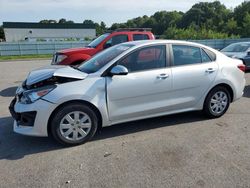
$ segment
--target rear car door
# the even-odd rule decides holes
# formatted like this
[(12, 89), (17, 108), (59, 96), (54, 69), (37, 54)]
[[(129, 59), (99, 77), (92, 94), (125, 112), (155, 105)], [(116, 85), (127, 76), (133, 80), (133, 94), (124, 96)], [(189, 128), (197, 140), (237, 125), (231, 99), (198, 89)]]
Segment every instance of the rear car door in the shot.
[(207, 91), (210, 87), (213, 82), (214, 81), (218, 71), (218, 65), (215, 60), (216, 59), (215, 54), (207, 49), (202, 48), (195, 46), (188, 45), (172, 44), (172, 65), (173, 87), (173, 95), (175, 99), (175, 104), (172, 109), (180, 110), (182, 109), (193, 108), (195, 105)]
[(167, 111), (169, 108), (169, 93), (172, 88), (172, 76), (170, 67), (168, 67), (168, 57), (166, 54), (166, 45), (153, 45), (148, 47), (144, 47), (136, 50), (131, 53), (117, 62), (117, 64), (125, 66), (129, 72), (127, 75), (107, 77), (107, 100), (110, 120), (115, 122), (130, 119), (136, 119), (140, 117), (153, 115), (159, 113)]

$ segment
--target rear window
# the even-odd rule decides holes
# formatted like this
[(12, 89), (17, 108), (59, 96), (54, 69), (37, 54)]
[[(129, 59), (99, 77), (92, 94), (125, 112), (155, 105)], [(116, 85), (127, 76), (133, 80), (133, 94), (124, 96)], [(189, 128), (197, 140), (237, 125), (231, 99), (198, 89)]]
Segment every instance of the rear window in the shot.
[(149, 38), (150, 37), (146, 34), (133, 34), (133, 39), (134, 41), (139, 40), (148, 40)]
[(235, 44), (230, 44), (230, 45), (226, 47), (221, 50), (223, 52), (246, 52), (250, 47), (250, 43), (233, 43)]

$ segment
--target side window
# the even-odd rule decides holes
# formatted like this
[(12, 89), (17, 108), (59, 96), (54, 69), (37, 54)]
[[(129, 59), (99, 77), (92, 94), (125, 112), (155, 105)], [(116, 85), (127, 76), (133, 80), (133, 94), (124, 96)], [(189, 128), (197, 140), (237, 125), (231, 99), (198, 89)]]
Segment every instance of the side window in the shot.
[(139, 40), (148, 40), (149, 38), (149, 36), (145, 34), (133, 34), (133, 39), (134, 41)]
[(104, 48), (107, 48), (115, 45), (118, 44), (125, 42), (129, 41), (128, 40), (128, 36), (126, 35), (117, 35), (115, 36), (114, 36), (107, 41), (104, 45)]
[(160, 45), (156, 46), (146, 47), (135, 51), (130, 54), (126, 57), (119, 61), (118, 64), (121, 65), (125, 66), (129, 71), (130, 72), (142, 71), (147, 70), (161, 68), (166, 67), (166, 46), (162, 45)]
[(201, 53), (200, 48), (191, 46), (183, 45), (172, 45), (174, 60), (174, 65), (177, 66), (192, 64), (197, 64), (202, 62)]
[(201, 49), (202, 61), (203, 62), (211, 62), (211, 60), (209, 56), (207, 54), (203, 49)]

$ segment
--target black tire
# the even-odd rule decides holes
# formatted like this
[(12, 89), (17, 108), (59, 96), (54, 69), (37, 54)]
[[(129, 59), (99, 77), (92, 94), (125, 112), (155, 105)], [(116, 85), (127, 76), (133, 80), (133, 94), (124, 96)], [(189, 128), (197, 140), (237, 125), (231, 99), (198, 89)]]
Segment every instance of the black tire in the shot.
[[(84, 143), (91, 139), (95, 134), (97, 130), (98, 126), (98, 120), (97, 116), (92, 108), (89, 107), (89, 106), (77, 103), (70, 103), (66, 105), (61, 107), (54, 115), (54, 117), (52, 117), (51, 126), (51, 131), (52, 135), (57, 142), (66, 146), (70, 146), (79, 145)], [(61, 132), (60, 128), (60, 124), (63, 119), (67, 114), (71, 113), (76, 112), (76, 111), (82, 113), (87, 114), (89, 117), (91, 121), (90, 124), (91, 124), (91, 128), (90, 128), (88, 133), (84, 138), (77, 140), (70, 140), (64, 137)]]
[[(231, 99), (228, 89), (222, 86), (218, 86), (214, 88), (208, 93), (208, 94), (205, 100), (204, 104), (203, 111), (207, 117), (212, 118), (218, 118), (225, 114), (228, 109), (230, 105)], [(214, 95), (219, 92), (221, 92), (225, 94), (227, 98), (227, 103), (224, 108), (220, 113), (215, 113), (213, 110), (211, 106), (212, 105), (211, 102)]]

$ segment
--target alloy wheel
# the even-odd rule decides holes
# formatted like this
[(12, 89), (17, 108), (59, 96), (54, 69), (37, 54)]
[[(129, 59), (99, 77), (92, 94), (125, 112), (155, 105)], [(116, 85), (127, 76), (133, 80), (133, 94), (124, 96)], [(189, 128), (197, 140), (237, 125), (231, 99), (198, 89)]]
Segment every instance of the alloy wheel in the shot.
[(65, 115), (62, 119), (59, 126), (60, 132), (63, 137), (68, 140), (73, 141), (77, 141), (82, 139), (86, 137), (90, 131), (91, 129), (92, 123), (90, 117), (86, 113), (79, 111), (74, 111)]
[(227, 94), (223, 91), (219, 91), (217, 92), (211, 97), (210, 104), (210, 108), (213, 113), (217, 114), (221, 114), (225, 110), (227, 106), (229, 101), (228, 98)]

